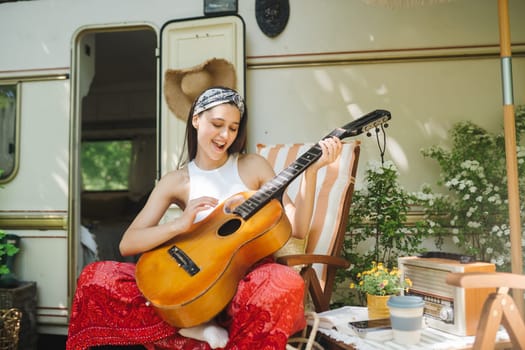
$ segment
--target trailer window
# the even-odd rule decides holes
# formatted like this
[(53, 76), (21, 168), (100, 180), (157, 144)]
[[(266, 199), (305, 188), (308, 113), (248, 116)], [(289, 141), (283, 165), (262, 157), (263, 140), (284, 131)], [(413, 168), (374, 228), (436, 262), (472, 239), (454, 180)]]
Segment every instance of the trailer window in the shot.
[(7, 182), (13, 178), (16, 173), (18, 165), (18, 147), (19, 143), (18, 136), (19, 115), (18, 108), (19, 105), (18, 100), (19, 96), (17, 84), (0, 84), (0, 183)]
[(110, 141), (93, 141), (83, 142), (81, 153), (83, 190), (90, 191), (109, 191), (128, 190), (129, 179), (132, 154), (132, 142), (129, 140), (114, 140)]

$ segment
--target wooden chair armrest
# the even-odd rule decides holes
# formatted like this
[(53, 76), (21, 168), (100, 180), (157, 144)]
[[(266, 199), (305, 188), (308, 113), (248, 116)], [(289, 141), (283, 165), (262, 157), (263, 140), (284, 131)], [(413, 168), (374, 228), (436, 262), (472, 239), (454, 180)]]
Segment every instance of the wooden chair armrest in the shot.
[(307, 265), (317, 263), (329, 265), (334, 266), (340, 268), (346, 268), (350, 266), (350, 263), (342, 257), (324, 255), (310, 254), (296, 254), (292, 255), (288, 255), (277, 258), (277, 262), (288, 266)]
[(450, 273), (447, 275), (446, 282), (451, 285), (466, 288), (494, 288), (505, 287), (519, 289), (525, 289), (525, 275), (521, 275), (509, 273), (497, 272), (493, 273), (481, 272), (472, 272), (468, 273)]

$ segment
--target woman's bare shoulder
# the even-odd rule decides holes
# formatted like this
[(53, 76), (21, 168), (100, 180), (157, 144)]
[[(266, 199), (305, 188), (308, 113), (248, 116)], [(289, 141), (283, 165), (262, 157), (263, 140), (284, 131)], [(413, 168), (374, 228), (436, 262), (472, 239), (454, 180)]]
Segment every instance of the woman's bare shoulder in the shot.
[(170, 197), (172, 201), (183, 202), (185, 201), (189, 192), (189, 176), (186, 166), (184, 168), (173, 170), (163, 175), (158, 182), (156, 187)]
[(188, 172), (187, 167), (184, 167), (179, 169), (173, 170), (168, 172), (162, 176), (160, 181), (169, 182), (174, 182), (178, 184), (182, 184), (186, 182), (189, 182), (189, 176)]
[(274, 174), (273, 169), (267, 160), (263, 157), (257, 154), (254, 153), (250, 154), (244, 154), (239, 156), (239, 170), (242, 180), (247, 184), (249, 188), (253, 189), (257, 189), (272, 178), (273, 178)]
[(240, 168), (248, 169), (251, 171), (260, 171), (264, 173), (273, 173), (273, 169), (267, 159), (260, 155), (255, 153), (251, 153), (247, 154), (243, 154), (239, 156), (239, 164)]

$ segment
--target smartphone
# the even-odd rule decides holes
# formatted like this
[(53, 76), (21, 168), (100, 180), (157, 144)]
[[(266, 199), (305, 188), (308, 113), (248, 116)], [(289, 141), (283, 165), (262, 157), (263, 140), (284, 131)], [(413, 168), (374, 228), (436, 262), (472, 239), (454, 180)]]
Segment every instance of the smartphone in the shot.
[(350, 327), (358, 334), (383, 330), (390, 330), (391, 328), (390, 318), (385, 318), (383, 319), (375, 319), (371, 320), (355, 321), (349, 322)]

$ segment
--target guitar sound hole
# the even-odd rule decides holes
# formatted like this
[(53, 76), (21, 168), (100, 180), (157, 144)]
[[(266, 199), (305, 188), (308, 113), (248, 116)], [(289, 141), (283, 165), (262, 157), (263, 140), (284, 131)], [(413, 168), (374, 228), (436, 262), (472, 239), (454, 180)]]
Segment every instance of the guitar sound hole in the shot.
[(224, 237), (236, 232), (241, 225), (241, 220), (239, 219), (231, 219), (225, 223), (219, 228), (218, 233), (220, 236)]

